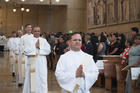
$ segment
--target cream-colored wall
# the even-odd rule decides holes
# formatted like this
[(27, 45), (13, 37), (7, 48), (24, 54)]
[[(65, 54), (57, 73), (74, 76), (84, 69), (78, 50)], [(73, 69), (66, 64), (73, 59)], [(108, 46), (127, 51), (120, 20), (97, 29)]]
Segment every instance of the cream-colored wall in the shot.
[(26, 24), (30, 24), (34, 26), (40, 26), (43, 33), (44, 32), (61, 32), (59, 31), (63, 32), (66, 31), (66, 27), (67, 27), (66, 23), (67, 7), (68, 6), (52, 6), (52, 10), (51, 11), (53, 12), (50, 12), (50, 9), (48, 5), (35, 5), (25, 6), (28, 7), (31, 11), (29, 13), (25, 12), (21, 12), (19, 7), (18, 9), (17, 7), (17, 10), (14, 14), (12, 10), (13, 8), (13, 6), (9, 5), (4, 6), (8, 8), (4, 9), (7, 11), (2, 11), (2, 13), (6, 14), (2, 16), (1, 17), (0, 19), (5, 19), (5, 21), (2, 21), (3, 23), (0, 28), (4, 33), (8, 35), (13, 31), (18, 31), (16, 30), (23, 28), (21, 27), (25, 25)]
[[(87, 29), (87, 13), (86, 9), (87, 5), (87, 0), (60, 0), (60, 3), (57, 3), (53, 0), (52, 0), (52, 4), (54, 5), (58, 5), (61, 7), (55, 6), (55, 9), (52, 10), (56, 13), (53, 13), (49, 15), (50, 12), (48, 11), (46, 7), (39, 7), (37, 8), (33, 6), (31, 9), (31, 12), (27, 14), (28, 13), (23, 13), (23, 25), (27, 24), (25, 23), (30, 23), (33, 25), (39, 25), (41, 28), (43, 32), (52, 31), (57, 32), (61, 31), (62, 32), (68, 32), (69, 30), (85, 32), (93, 32), (97, 33), (104, 32), (129, 32), (131, 27), (137, 26), (136, 27), (140, 28), (140, 22), (133, 23), (119, 24), (121, 25), (108, 26), (97, 28)], [(17, 30), (17, 29), (21, 28), (22, 22), (22, 15), (19, 10), (17, 12), (13, 14), (13, 13), (11, 10), (12, 7), (6, 6), (4, 2), (1, 2), (0, 7), (1, 5), (0, 12), (0, 30), (3, 31), (8, 34), (13, 30)], [(41, 3), (40, 4), (39, 0), (28, 0), (24, 3), (28, 4), (41, 5), (47, 5), (49, 4), (49, 0), (45, 0), (45, 2)], [(18, 3), (22, 3), (18, 0), (14, 0), (15, 2), (18, 1)], [(52, 15), (53, 15), (53, 17), (49, 16)], [(63, 5), (62, 7), (59, 5)], [(65, 9), (64, 7), (65, 5)]]
[[(12, 8), (13, 7), (8, 5), (6, 9), (6, 3), (4, 2), (0, 5), (2, 5), (2, 9), (1, 10), (0, 8), (0, 19), (4, 19), (6, 21), (2, 21), (4, 26), (3, 25), (0, 29), (4, 29), (2, 30), (9, 35), (9, 34), (12, 30), (16, 30), (20, 28), (21, 28), (22, 23), (24, 25), (27, 23), (29, 23), (33, 25), (39, 25), (43, 31), (44, 32), (50, 31), (59, 32), (67, 32), (70, 30), (77, 31), (86, 32), (87, 28), (86, 23), (87, 25), (86, 18), (86, 0), (60, 0), (60, 3), (56, 3), (55, 0), (52, 0), (52, 5), (58, 5), (53, 9), (53, 13), (49, 15), (53, 15), (53, 18), (48, 15), (49, 12), (47, 11), (50, 11), (42, 7), (38, 8), (37, 8), (33, 6), (31, 8), (31, 12), (29, 13), (23, 13), (23, 23), (22, 20), (22, 13), (19, 13), (22, 11), (18, 11), (15, 13), (14, 14), (11, 10)], [(45, 0), (45, 2), (41, 3), (40, 4), (39, 0), (27, 0), (25, 3), (25, 5), (30, 3), (29, 8), (31, 4), (34, 5), (47, 5), (49, 4), (49, 0)], [(16, 2), (21, 3), (21, 1), (17, 0), (13, 0)], [(2, 16), (1, 15), (1, 14), (6, 14)], [(1, 11), (2, 10), (2, 12)]]
[(86, 18), (87, 20), (86, 14), (87, 16), (86, 11), (86, 2), (88, 1), (84, 0), (67, 0), (69, 1), (68, 5), (67, 18), (67, 22), (68, 30), (72, 29), (75, 33), (75, 31), (78, 32), (76, 31), (82, 32), (86, 32), (87, 30), (87, 23)]

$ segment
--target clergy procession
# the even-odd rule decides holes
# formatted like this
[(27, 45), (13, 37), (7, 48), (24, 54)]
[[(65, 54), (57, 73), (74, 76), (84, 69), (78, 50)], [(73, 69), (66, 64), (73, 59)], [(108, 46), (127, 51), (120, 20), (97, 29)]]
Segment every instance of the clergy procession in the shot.
[(12, 36), (9, 40), (8, 43), (9, 51), (10, 49), (9, 56), (9, 61), (12, 74), (12, 75), (16, 77), (16, 82), (18, 86), (22, 86), (24, 83), (23, 93), (47, 93), (48, 89), (47, 88), (47, 64), (46, 55), (48, 55), (49, 54), (51, 50), (50, 51), (50, 46), (46, 40), (40, 37), (40, 27), (34, 27), (32, 32), (32, 27), (30, 24), (26, 24), (28, 25), (25, 25), (25, 29), (26, 33), (24, 36), (23, 33), (21, 30), (18, 30), (18, 37), (16, 37), (16, 32), (12, 32)]
[(60, 32), (56, 33), (45, 33), (41, 32), (41, 28), (38, 26), (32, 27), (31, 23), (24, 26), (24, 30), (13, 31), (10, 37), (7, 42), (7, 47), (9, 69), (10, 73), (15, 81), (17, 87), (21, 89), (21, 93), (52, 93), (49, 88), (55, 86), (50, 84), (50, 77), (53, 81), (52, 74), (55, 79), (56, 84), (60, 87), (59, 92), (57, 90), (56, 93), (93, 93), (93, 91), (97, 91), (101, 93), (105, 90), (98, 89), (96, 90), (97, 87), (105, 87), (105, 89), (110, 91), (113, 93), (113, 86), (117, 87), (117, 92), (124, 93), (136, 93), (134, 91), (138, 92), (139, 88), (133, 88), (134, 84), (139, 85), (139, 81), (134, 81), (131, 84), (131, 77), (136, 78), (134, 73), (130, 72), (130, 67), (137, 71), (140, 64), (139, 58), (140, 48), (140, 41), (139, 43), (140, 38), (139, 29), (136, 27), (132, 27), (130, 34), (126, 34), (112, 33), (108, 34), (103, 32), (98, 36), (94, 33), (84, 33), (80, 32), (64, 33)]
[[(24, 35), (22, 30), (14, 31), (12, 33), (7, 43), (7, 45), (9, 49), (9, 57), (10, 71), (12, 74), (12, 76), (16, 78), (16, 85), (19, 87), (23, 87), (22, 93), (48, 93), (48, 74), (47, 68), (50, 63), (47, 62), (47, 58), (46, 56), (50, 54), (52, 49), (51, 46), (45, 38), (41, 37), (41, 28), (39, 27), (33, 27), (33, 29), (31, 24), (26, 24), (25, 27), (25, 33)], [(67, 49), (66, 53), (56, 60), (59, 62), (56, 65), (56, 70), (55, 72), (56, 78), (59, 84), (62, 89), (62, 93), (90, 93), (90, 89), (97, 79), (99, 74), (98, 69), (96, 65), (92, 56), (88, 54), (83, 52), (81, 49), (82, 43), (82, 39), (81, 34), (77, 32), (78, 33), (72, 33), (68, 40), (67, 41), (69, 40), (69, 42), (66, 49)], [(56, 49), (58, 51), (63, 51), (64, 53), (63, 49), (58, 50)], [(57, 48), (59, 47), (55, 46), (53, 47)], [(49, 57), (49, 61), (50, 59), (52, 57)], [(64, 46), (65, 45), (61, 46), (64, 47)]]
[(140, 0), (0, 0), (0, 93), (140, 93), (140, 24)]

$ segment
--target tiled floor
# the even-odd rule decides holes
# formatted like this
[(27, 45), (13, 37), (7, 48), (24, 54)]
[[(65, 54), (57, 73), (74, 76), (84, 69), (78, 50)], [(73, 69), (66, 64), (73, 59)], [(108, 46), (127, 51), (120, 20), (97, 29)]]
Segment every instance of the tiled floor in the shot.
[[(12, 77), (9, 69), (8, 58), (8, 52), (3, 52), (5, 53), (0, 53), (0, 93), (22, 93), (22, 87), (19, 88), (16, 84), (15, 80), (16, 79)], [(48, 73), (48, 87), (49, 93), (60, 93), (61, 89), (58, 84), (55, 77), (54, 72), (49, 70)], [(115, 92), (106, 91), (104, 88), (94, 87), (92, 88), (91, 89), (91, 93), (117, 93)]]

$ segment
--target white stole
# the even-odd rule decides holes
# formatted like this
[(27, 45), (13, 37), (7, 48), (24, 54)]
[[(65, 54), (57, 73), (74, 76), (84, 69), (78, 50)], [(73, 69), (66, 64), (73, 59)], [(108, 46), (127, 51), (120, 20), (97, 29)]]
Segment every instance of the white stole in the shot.
[[(35, 91), (35, 73), (36, 75), (35, 71), (36, 73), (35, 68), (35, 62), (38, 56), (39, 50), (38, 48), (35, 56), (34, 56), (31, 62), (31, 70), (30, 68), (31, 76), (31, 93), (34, 93)], [(41, 46), (41, 43), (39, 39), (40, 44)]]
[(22, 65), (21, 69), (22, 67), (22, 77), (25, 78), (25, 67), (26, 69), (25, 65), (26, 67), (25, 63), (27, 63), (27, 56), (26, 56), (23, 54), (21, 54), (22, 59), (21, 57), (22, 60), (21, 65)]
[(31, 65), (31, 70), (30, 68), (31, 76), (31, 93), (33, 92), (34, 93), (35, 91), (35, 62), (38, 56), (38, 53), (36, 53), (36, 55), (32, 58)]
[[(92, 58), (91, 60), (92, 57), (87, 55), (85, 55), (83, 63), (82, 62), (83, 67), (83, 71), (86, 72), (87, 71), (89, 66), (90, 66), (91, 62)], [(77, 78), (76, 85), (72, 93), (77, 93), (77, 92), (79, 88), (82, 83), (82, 78)]]

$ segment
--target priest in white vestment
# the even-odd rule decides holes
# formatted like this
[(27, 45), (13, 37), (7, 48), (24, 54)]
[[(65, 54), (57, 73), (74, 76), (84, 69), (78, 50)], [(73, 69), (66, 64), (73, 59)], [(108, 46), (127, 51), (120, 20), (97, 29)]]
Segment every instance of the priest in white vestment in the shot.
[[(34, 27), (33, 32), (34, 37), (32, 37), (29, 39), (28, 48), (25, 49), (24, 52), (26, 56), (27, 56), (29, 60), (27, 64), (27, 68), (28, 68), (26, 71), (25, 81), (23, 91), (23, 93), (48, 93), (47, 76), (47, 64), (46, 55), (47, 55), (51, 52), (49, 43), (48, 43), (46, 39), (40, 37), (40, 27)], [(31, 79), (31, 74), (35, 74), (36, 75), (32, 78)], [(33, 81), (34, 85), (31, 84), (31, 81)], [(34, 91), (30, 90), (32, 89), (33, 86)], [(34, 77), (34, 81), (32, 80)], [(34, 68), (33, 66), (34, 64)]]
[(18, 85), (18, 86), (22, 86), (23, 82), (24, 78), (23, 80), (22, 71), (22, 57), (23, 59), (21, 50), (20, 45), (21, 41), (21, 37), (23, 34), (22, 30), (18, 30), (17, 35), (19, 36), (15, 38), (15, 42), (14, 43), (15, 47), (14, 52), (16, 56), (16, 81)]
[(55, 73), (57, 80), (59, 84), (62, 89), (62, 93), (90, 93), (90, 89), (97, 79), (98, 75), (98, 69), (94, 61), (92, 56), (83, 52), (81, 49), (82, 42), (81, 35), (78, 33), (74, 33), (71, 35), (70, 46), (71, 50), (62, 55), (61, 56), (58, 62)]
[(30, 72), (26, 70), (29, 70), (29, 65), (27, 68), (27, 63), (29, 60), (25, 54), (24, 53), (25, 50), (29, 48), (27, 47), (31, 47), (29, 46), (30, 38), (34, 37), (32, 36), (34, 35), (30, 32), (32, 32), (32, 28), (31, 24), (26, 24), (25, 26), (25, 30), (26, 34), (23, 35), (20, 40), (21, 40), (20, 43), (21, 41), (20, 46), (20, 51), (21, 49), (20, 53), (22, 54), (22, 60), (21, 58), (22, 62), (22, 75), (24, 79), (25, 77), (25, 73), (28, 72)]
[(9, 57), (10, 71), (11, 71), (13, 76), (15, 76), (15, 69), (16, 71), (15, 66), (15, 51), (14, 53), (15, 49), (16, 45), (15, 47), (16, 37), (16, 32), (14, 30), (12, 33), (12, 37), (10, 37), (7, 43), (8, 48), (10, 52), (9, 53)]

